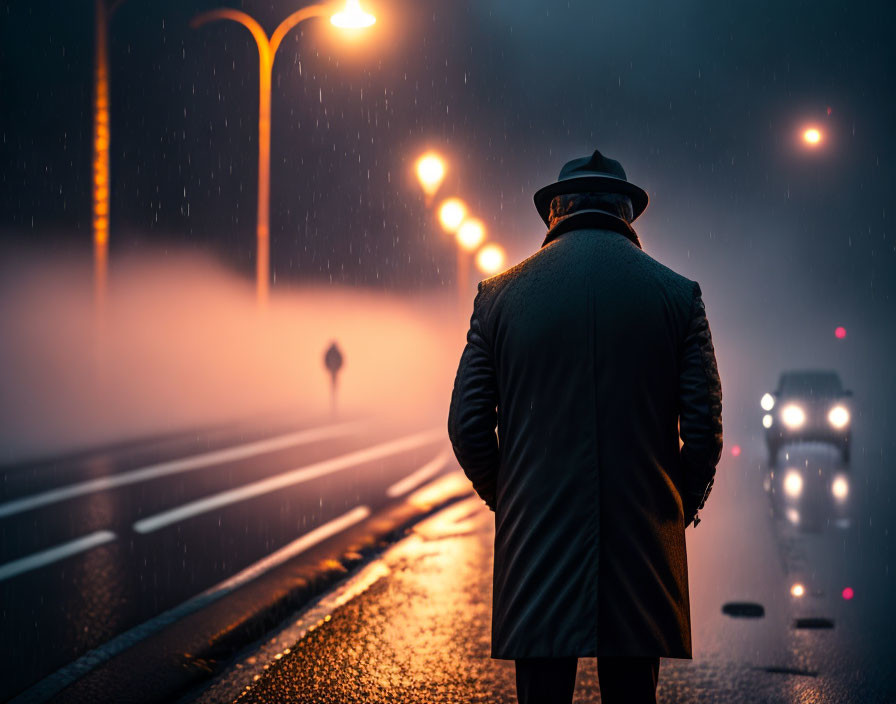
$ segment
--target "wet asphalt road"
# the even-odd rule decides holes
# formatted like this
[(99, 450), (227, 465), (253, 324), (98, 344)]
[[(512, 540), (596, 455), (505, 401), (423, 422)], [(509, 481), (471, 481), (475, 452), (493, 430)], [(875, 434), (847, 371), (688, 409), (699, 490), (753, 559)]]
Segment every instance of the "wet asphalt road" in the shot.
[[(700, 526), (688, 532), (695, 660), (662, 660), (658, 698), (663, 702), (896, 702), (896, 678), (892, 666), (894, 625), (889, 530), (892, 479), (880, 473), (882, 458), (859, 454), (850, 470), (852, 523), (844, 528), (841, 511), (812, 525), (795, 523), (780, 500), (764, 489), (765, 470), (759, 443), (738, 457), (723, 457), (711, 503)], [(489, 660), (493, 517), (474, 497), (420, 524), (411, 535), (308, 611), (298, 613), (278, 632), (245, 655), (207, 690), (183, 701), (218, 702), (429, 702), (515, 702), (512, 662)], [(575, 702), (600, 701), (594, 659), (580, 661)], [(732, 618), (721, 611), (729, 601), (763, 605), (763, 618)], [(790, 463), (826, 461), (824, 449), (811, 448), (789, 458)], [(797, 628), (798, 618), (830, 620), (830, 628)], [(805, 587), (802, 597), (790, 591), (797, 582)], [(845, 587), (853, 589), (853, 599), (842, 598)]]
[[(0, 700), (6, 699), (111, 638), (217, 584), (311, 530), (363, 505), (374, 513), (411, 489), (395, 484), (425, 467), (430, 477), (446, 469), (447, 444), (442, 427), (384, 428), (369, 422), (324, 420), (299, 422), (280, 420), (152, 439), (50, 461), (0, 468), (0, 660), (3, 664)], [(264, 480), (287, 476), (278, 484), (263, 485)], [(196, 503), (217, 496), (211, 506)]]

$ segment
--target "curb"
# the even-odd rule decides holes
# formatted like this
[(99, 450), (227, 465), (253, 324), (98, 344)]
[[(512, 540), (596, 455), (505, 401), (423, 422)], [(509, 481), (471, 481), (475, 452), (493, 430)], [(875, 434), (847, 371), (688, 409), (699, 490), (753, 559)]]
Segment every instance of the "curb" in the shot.
[(138, 703), (171, 702), (214, 676), (240, 651), (258, 640), (281, 623), (289, 615), (307, 605), (402, 537), (419, 521), (472, 494), (472, 490), (459, 470), (446, 473), (403, 499), (400, 503), (390, 505), (343, 532), (328, 539), (200, 610), (183, 617), (124, 650), (103, 659), (77, 679), (60, 681), (63, 670), (39, 682), (15, 698), (14, 702), (39, 702), (43, 701), (86, 702), (108, 701)]

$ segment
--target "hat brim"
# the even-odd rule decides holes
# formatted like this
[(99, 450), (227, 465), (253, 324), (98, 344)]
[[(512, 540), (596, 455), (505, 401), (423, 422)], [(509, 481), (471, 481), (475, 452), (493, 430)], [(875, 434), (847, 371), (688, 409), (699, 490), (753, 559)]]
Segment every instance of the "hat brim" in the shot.
[(537, 191), (534, 196), (535, 205), (546, 226), (550, 221), (550, 205), (553, 198), (558, 195), (573, 193), (602, 192), (617, 193), (628, 196), (632, 200), (633, 215), (632, 222), (646, 209), (648, 202), (648, 194), (642, 189), (629, 181), (610, 176), (593, 175), (576, 177), (559, 181), (544, 187)]

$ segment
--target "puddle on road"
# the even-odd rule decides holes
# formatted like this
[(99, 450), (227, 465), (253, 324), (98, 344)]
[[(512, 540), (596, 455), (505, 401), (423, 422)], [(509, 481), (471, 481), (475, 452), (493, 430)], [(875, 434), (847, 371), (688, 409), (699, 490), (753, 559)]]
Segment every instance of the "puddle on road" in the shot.
[(808, 677), (817, 677), (819, 672), (800, 668), (781, 666), (766, 666), (764, 667), (757, 667), (752, 669), (774, 674), (787, 674)]
[(821, 617), (804, 617), (802, 618), (796, 618), (793, 623), (793, 629), (834, 629), (834, 620)]
[(722, 613), (735, 618), (763, 618), (765, 614), (764, 608), (761, 604), (750, 602), (727, 602), (722, 607)]

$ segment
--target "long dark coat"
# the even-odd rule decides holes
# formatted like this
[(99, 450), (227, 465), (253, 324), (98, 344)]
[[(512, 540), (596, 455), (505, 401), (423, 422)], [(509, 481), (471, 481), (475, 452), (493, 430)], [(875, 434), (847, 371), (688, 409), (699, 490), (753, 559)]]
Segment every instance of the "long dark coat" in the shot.
[(456, 457), (478, 493), (496, 514), (492, 657), (504, 659), (605, 655), (691, 657), (691, 644), (685, 530), (708, 495), (721, 451), (721, 389), (700, 287), (644, 254), (628, 223), (597, 211), (582, 211), (567, 218), (549, 232), (542, 249), (515, 267), (480, 284), (451, 400), (448, 429)]

